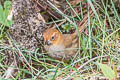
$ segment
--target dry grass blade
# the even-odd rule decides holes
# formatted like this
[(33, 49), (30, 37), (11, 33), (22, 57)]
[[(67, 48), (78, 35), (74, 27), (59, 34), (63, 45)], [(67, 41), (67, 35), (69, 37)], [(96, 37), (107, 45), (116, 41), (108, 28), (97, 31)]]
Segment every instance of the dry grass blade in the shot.
[(72, 5), (74, 5), (79, 3), (85, 0), (74, 0), (69, 3)]
[(67, 17), (64, 15), (64, 13), (55, 6), (48, 0), (47, 1), (51, 7), (53, 7), (57, 12), (58, 10), (59, 15), (60, 14), (67, 20), (72, 24), (75, 25), (73, 22), (74, 21), (72, 21)]
[[(80, 32), (81, 32), (85, 29), (88, 24), (88, 19), (87, 21), (88, 17), (88, 13), (91, 15), (89, 16), (93, 16), (93, 14), (92, 10), (86, 14), (84, 18), (80, 23), (78, 26)], [(55, 9), (62, 15), (63, 15), (65, 14), (56, 7), (49, 1), (47, 0), (48, 3)], [(75, 25), (68, 17), (64, 16), (65, 19), (68, 20), (71, 24)], [(64, 23), (65, 21), (61, 23), (60, 24), (60, 25)]]
[(92, 9), (91, 11), (87, 13), (83, 19), (78, 26), (80, 33), (88, 26), (88, 15), (89, 13), (92, 18), (94, 14), (93, 15)]
[[(53, 13), (55, 12), (52, 12), (49, 8), (47, 4), (46, 6), (46, 7), (42, 5), (36, 0), (34, 0), (42, 9), (48, 12), (48, 14), (50, 14), (53, 18), (58, 19), (59, 19), (60, 16), (56, 14)], [(46, 4), (48, 3), (44, 3)], [(44, 2), (45, 2), (45, 1), (44, 0)]]
[(17, 66), (17, 63), (15, 61), (11, 63), (10, 67), (8, 67), (8, 68), (3, 76), (5, 79), (14, 78), (15, 74), (15, 70)]
[(77, 69), (77, 71), (75, 71), (70, 74), (65, 78), (63, 79), (66, 80), (67, 80), (78, 71), (84, 67), (86, 65), (90, 63), (90, 62), (95, 60), (99, 58), (107, 57), (107, 55), (103, 56), (99, 56), (91, 59), (86, 62)]

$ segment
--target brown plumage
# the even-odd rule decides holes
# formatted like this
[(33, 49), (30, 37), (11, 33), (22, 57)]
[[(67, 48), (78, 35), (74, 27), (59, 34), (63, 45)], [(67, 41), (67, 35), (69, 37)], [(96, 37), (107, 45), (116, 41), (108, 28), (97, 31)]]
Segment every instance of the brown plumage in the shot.
[[(45, 48), (48, 53), (48, 55), (54, 58), (59, 59), (70, 60), (70, 58), (74, 57), (75, 53), (76, 54), (78, 48), (79, 48), (78, 44), (79, 46), (79, 40), (78, 35), (76, 30), (75, 33), (71, 34), (61, 34), (58, 30), (54, 28), (49, 28), (51, 29), (47, 29), (43, 34), (45, 44)], [(78, 26), (80, 33), (83, 31), (88, 24), (87, 18), (88, 20), (88, 14), (86, 14), (84, 18), (80, 23)], [(90, 12), (87, 12), (91, 15), (89, 16), (93, 16), (93, 13), (91, 9)]]
[(59, 59), (63, 59), (68, 60), (73, 57), (76, 53), (78, 46), (79, 42), (78, 44), (79, 40), (78, 42), (78, 35), (76, 33), (72, 34), (61, 34), (58, 30), (54, 28), (49, 28), (51, 29), (47, 29), (44, 33), (43, 35), (45, 44), (45, 48), (48, 53), (48, 55), (54, 58)]

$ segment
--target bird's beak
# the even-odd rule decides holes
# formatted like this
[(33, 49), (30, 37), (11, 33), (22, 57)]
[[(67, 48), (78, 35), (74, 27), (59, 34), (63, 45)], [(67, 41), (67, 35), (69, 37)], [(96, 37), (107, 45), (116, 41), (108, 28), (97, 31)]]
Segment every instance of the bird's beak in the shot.
[(51, 45), (52, 44), (50, 40), (48, 40), (44, 43), (47, 45)]

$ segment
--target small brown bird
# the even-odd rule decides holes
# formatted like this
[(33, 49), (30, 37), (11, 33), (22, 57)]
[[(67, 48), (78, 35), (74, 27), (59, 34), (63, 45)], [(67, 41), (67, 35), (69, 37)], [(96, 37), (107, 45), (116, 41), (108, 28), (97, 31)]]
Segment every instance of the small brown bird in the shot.
[[(74, 57), (74, 56), (76, 53), (79, 47), (79, 38), (76, 30), (73, 34), (61, 34), (58, 30), (54, 28), (49, 28), (51, 29), (47, 29), (43, 34), (45, 46), (45, 48), (48, 53), (48, 55), (54, 58), (59, 59), (70, 60), (70, 58)], [(87, 21), (88, 17), (88, 15), (89, 13), (91, 17), (92, 16), (94, 15), (91, 9), (85, 16), (83, 20), (82, 20), (78, 26), (80, 32), (81, 32), (86, 28), (84, 27), (88, 26), (88, 19)]]
[(61, 34), (58, 30), (54, 28), (49, 28), (51, 29), (47, 29), (43, 34), (45, 46), (45, 48), (48, 53), (48, 55), (52, 57), (53, 58), (59, 59), (62, 60), (62, 59), (66, 60), (70, 60), (70, 58), (74, 56), (76, 54), (78, 47), (79, 43), (79, 39), (77, 34), (76, 33), (70, 34)]

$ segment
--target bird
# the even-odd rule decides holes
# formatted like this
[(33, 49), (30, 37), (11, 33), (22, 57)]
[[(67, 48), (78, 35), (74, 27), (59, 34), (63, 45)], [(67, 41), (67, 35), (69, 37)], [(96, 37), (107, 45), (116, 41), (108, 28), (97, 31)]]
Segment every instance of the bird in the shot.
[[(49, 28), (45, 30), (43, 34), (44, 42), (45, 46), (44, 44), (44, 47), (50, 57), (61, 60), (68, 61), (73, 58), (76, 54), (76, 53), (79, 49), (78, 48), (82, 46), (79, 46), (80, 44), (78, 33), (77, 29), (74, 33), (70, 34), (63, 34), (55, 28)], [(92, 18), (94, 15), (92, 11), (92, 10), (88, 11), (88, 12), (78, 26), (78, 29), (81, 34), (82, 32), (88, 25), (88, 19), (87, 21), (88, 17), (88, 13)]]
[(72, 34), (63, 34), (55, 28), (48, 28), (48, 30), (47, 28), (43, 34), (44, 40), (44, 45), (45, 43), (44, 47), (47, 52), (48, 55), (53, 58), (60, 60), (64, 60), (68, 61), (73, 58), (77, 51), (79, 47), (79, 38), (77, 33), (76, 32)]

